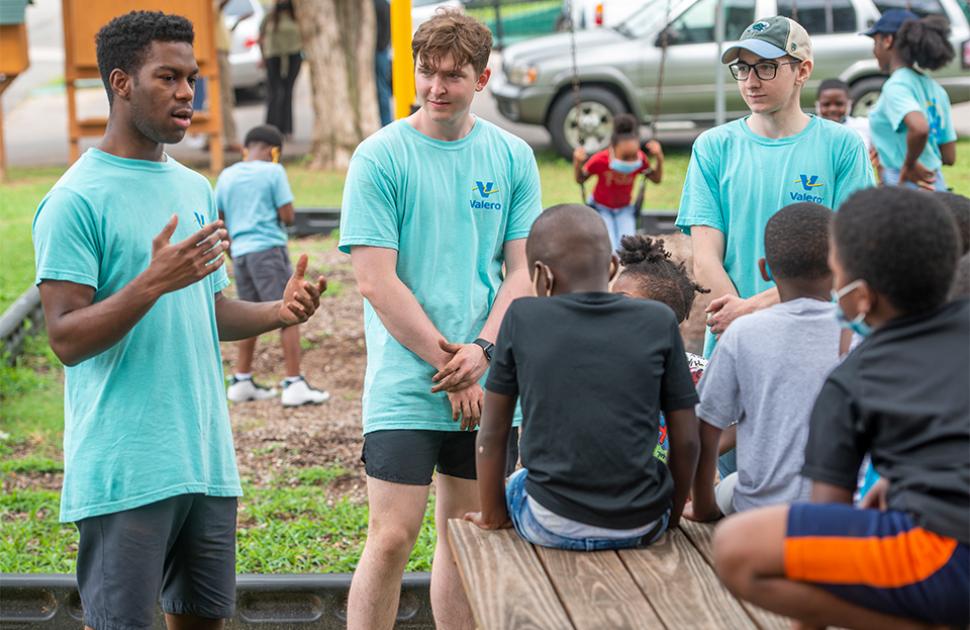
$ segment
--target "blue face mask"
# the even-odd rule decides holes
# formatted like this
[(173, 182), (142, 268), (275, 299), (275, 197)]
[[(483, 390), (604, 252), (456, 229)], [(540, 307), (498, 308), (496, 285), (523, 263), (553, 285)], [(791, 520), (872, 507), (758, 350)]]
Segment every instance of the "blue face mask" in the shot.
[(832, 302), (836, 304), (836, 311), (835, 315), (840, 327), (850, 330), (862, 337), (866, 337), (870, 335), (872, 331), (871, 327), (864, 322), (866, 313), (859, 313), (854, 319), (850, 320), (847, 318), (839, 303), (840, 299), (860, 286), (863, 281), (861, 279), (857, 279), (837, 291), (832, 290), (831, 294), (832, 298)]
[(625, 174), (630, 174), (635, 172), (642, 167), (642, 160), (638, 159), (633, 161), (627, 161), (611, 158), (609, 164), (609, 168), (614, 171)]

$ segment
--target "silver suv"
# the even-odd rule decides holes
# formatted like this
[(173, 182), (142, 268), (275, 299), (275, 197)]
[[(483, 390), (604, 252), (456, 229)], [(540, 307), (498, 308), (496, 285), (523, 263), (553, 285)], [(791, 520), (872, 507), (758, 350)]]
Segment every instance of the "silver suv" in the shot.
[[(575, 31), (577, 73), (580, 86), (578, 108), (572, 86), (571, 34), (561, 33), (508, 46), (502, 53), (502, 69), (494, 73), (490, 86), (502, 115), (512, 121), (545, 125), (557, 150), (567, 158), (582, 140), (588, 149), (604, 148), (609, 139), (614, 114), (630, 111), (647, 123), (654, 112), (663, 33), (667, 33), (668, 45), (662, 96), (662, 111), (656, 122), (663, 129), (669, 122), (708, 126), (714, 121), (715, 72), (725, 72), (727, 118), (736, 118), (748, 112), (726, 68), (717, 59), (715, 37), (715, 0), (651, 0), (619, 27)], [(855, 115), (864, 115), (875, 101), (885, 79), (872, 56), (872, 39), (858, 35), (878, 18), (881, 10), (906, 4), (918, 14), (941, 13), (950, 20), (956, 60), (933, 75), (945, 86), (953, 103), (970, 101), (970, 13), (964, 0), (822, 0), (723, 0), (728, 38), (735, 37), (759, 16), (797, 14), (797, 19), (812, 36), (815, 61), (813, 75), (802, 95), (803, 108), (814, 108), (815, 90), (821, 80), (838, 76), (850, 85)]]

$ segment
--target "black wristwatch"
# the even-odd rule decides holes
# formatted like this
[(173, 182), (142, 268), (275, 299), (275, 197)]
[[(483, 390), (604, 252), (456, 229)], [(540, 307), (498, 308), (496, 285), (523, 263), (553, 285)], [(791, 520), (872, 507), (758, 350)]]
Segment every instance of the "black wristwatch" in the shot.
[(476, 338), (472, 343), (481, 347), (486, 357), (487, 361), (491, 362), (494, 349), (494, 344), (482, 338)]

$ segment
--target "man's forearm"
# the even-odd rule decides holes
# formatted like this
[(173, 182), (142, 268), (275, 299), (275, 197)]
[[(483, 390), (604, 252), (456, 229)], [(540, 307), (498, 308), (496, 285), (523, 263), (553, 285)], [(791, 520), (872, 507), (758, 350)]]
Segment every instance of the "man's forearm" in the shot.
[(390, 334), (400, 343), (439, 371), (453, 355), (442, 350), (438, 344), (444, 337), (431, 321), (412, 292), (395, 276), (386, 278), (378, 285), (363, 295), (367, 299)]
[(711, 291), (710, 298), (717, 298), (726, 295), (738, 295), (738, 291), (725, 270), (721, 260), (695, 260), (694, 267), (694, 271), (697, 283)]
[(503, 281), (497, 294), (486, 322), (479, 334), (480, 337), (494, 343), (503, 318), (511, 302), (520, 297), (530, 295), (531, 289), (528, 270), (524, 268), (509, 273)]
[(282, 301), (256, 303), (230, 299), (218, 294), (216, 298), (216, 316), (219, 339), (223, 341), (235, 341), (255, 337), (263, 333), (283, 327), (284, 323), (280, 319), (279, 313)]
[(774, 305), (780, 303), (780, 296), (777, 287), (773, 287), (753, 296), (749, 299), (757, 311)]

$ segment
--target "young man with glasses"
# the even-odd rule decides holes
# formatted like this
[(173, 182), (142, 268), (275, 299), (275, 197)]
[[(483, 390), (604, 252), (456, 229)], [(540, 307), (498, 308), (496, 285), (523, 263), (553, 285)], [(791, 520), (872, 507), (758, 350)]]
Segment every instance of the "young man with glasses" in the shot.
[[(758, 260), (764, 256), (763, 235), (768, 219), (783, 207), (796, 202), (813, 202), (835, 209), (856, 190), (874, 185), (874, 176), (862, 141), (857, 133), (839, 124), (802, 112), (800, 95), (813, 70), (812, 44), (805, 28), (789, 18), (777, 16), (757, 20), (742, 33), (740, 40), (725, 51), (721, 61), (727, 65), (751, 114), (702, 133), (694, 143), (676, 224), (691, 237), (695, 280), (712, 291), (704, 353), (710, 358), (717, 337), (737, 317), (779, 303), (778, 289), (759, 275)], [(732, 457), (722, 461), (722, 475), (733, 472)], [(730, 441), (730, 432), (725, 432), (725, 449)]]

